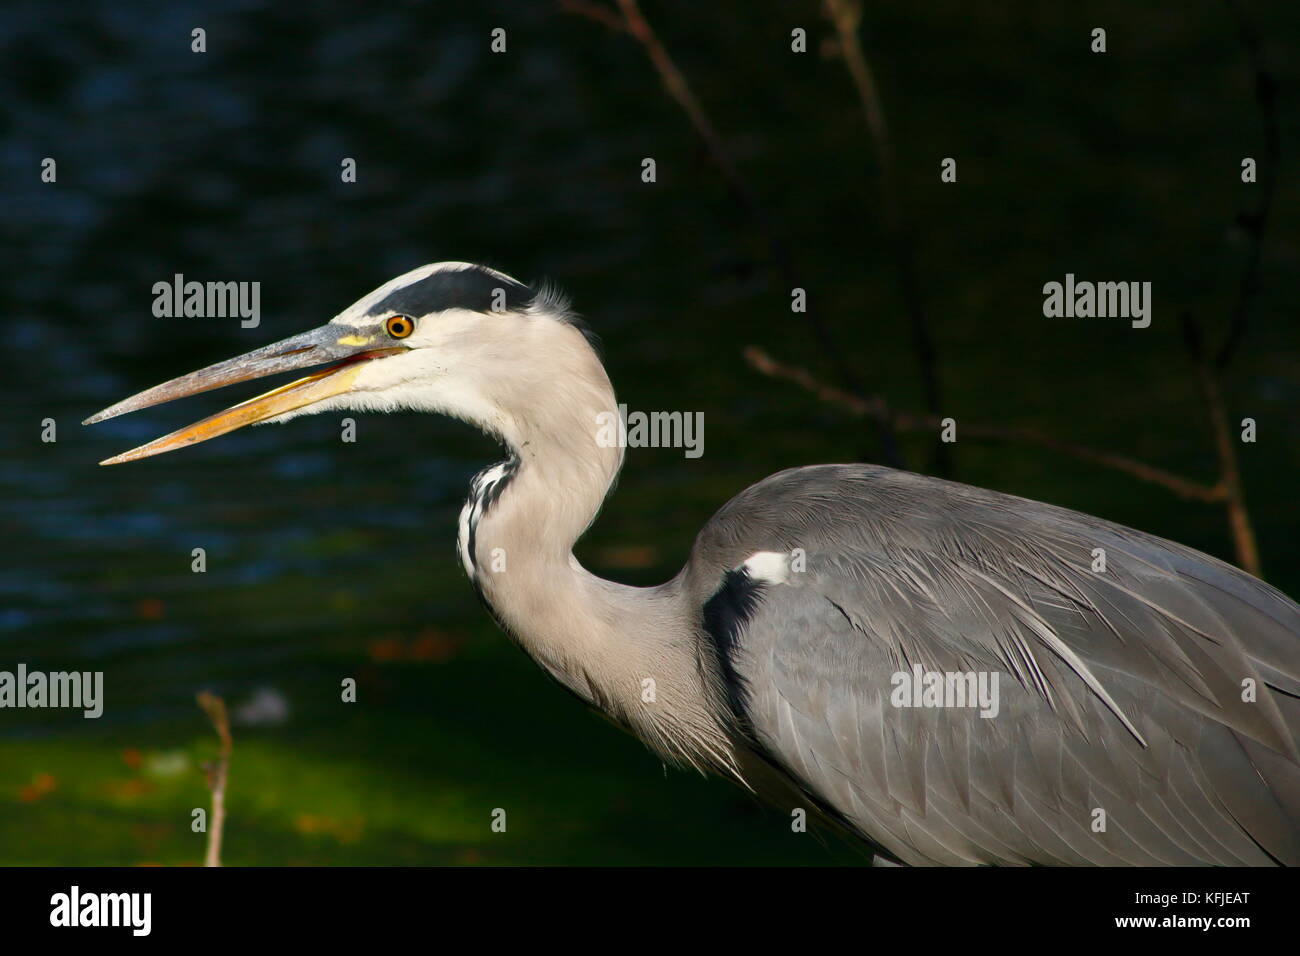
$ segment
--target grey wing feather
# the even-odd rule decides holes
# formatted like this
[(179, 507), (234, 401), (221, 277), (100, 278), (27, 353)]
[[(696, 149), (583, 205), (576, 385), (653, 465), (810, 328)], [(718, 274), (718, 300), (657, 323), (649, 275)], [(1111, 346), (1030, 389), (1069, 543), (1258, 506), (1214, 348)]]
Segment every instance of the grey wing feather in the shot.
[[(849, 825), (899, 859), (909, 863), (1300, 864), (1300, 608), (1276, 590), (1226, 564), (1183, 546), (1069, 510), (939, 480), (870, 466), (824, 466), (783, 472), (747, 490), (723, 508), (701, 533), (684, 581), (698, 607), (716, 593), (722, 576), (758, 551), (802, 552), (805, 564), (783, 583), (756, 583), (762, 595), (735, 639), (719, 649), (737, 687), (728, 700), (754, 749)], [(891, 676), (919, 664), (926, 671), (999, 673), (1000, 711), (989, 719), (970, 708), (899, 707), (891, 704)], [(1106, 571), (1093, 571), (1095, 548), (1105, 551)]]

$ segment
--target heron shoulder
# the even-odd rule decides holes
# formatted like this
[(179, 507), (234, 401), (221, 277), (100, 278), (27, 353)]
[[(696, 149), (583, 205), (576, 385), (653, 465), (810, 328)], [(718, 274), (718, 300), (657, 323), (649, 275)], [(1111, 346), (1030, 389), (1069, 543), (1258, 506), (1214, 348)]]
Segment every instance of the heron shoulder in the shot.
[(788, 555), (797, 548), (806, 554), (810, 548), (824, 549), (843, 536), (848, 541), (866, 538), (872, 514), (930, 499), (932, 484), (943, 484), (936, 479), (871, 464), (828, 464), (790, 468), (773, 474), (738, 493), (715, 513), (697, 535), (685, 573), (688, 588), (701, 604), (718, 589), (724, 573), (754, 559), (751, 569), (757, 578), (781, 574), (770, 555)]
[[(780, 626), (780, 603), (793, 610), (798, 590), (818, 593), (824, 605), (854, 622), (861, 640), (879, 640), (914, 658), (922, 645), (966, 656), (1000, 657), (1008, 619), (1024, 632), (1035, 654), (1083, 680), (1140, 742), (1144, 736), (1107, 692), (1107, 683), (1133, 681), (1133, 692), (1159, 691), (1189, 707), (1213, 712), (1215, 719), (1293, 759), (1300, 726), (1300, 607), (1275, 589), (1234, 567), (1181, 545), (1095, 517), (1036, 501), (876, 466), (839, 464), (780, 472), (738, 494), (701, 530), (684, 576), (697, 608), (725, 598), (742, 584), (759, 592), (751, 602)], [(1243, 679), (1260, 684), (1258, 703), (1240, 701)], [(770, 555), (780, 555), (791, 573), (782, 574)], [(737, 634), (722, 642), (733, 647), (743, 640)]]
[[(1300, 607), (1270, 586), (1210, 556), (1137, 530), (1044, 503), (870, 465), (800, 468), (776, 474), (738, 494), (701, 530), (687, 572), (700, 613), (701, 634), (723, 680), (734, 725), (795, 779), (843, 809), (877, 804), (896, 810), (871, 814), (870, 832), (902, 853), (901, 833), (920, 826), (929, 802), (940, 801), (971, 814), (976, 789), (993, 795), (1002, 815), (1018, 813), (1017, 785), (1062, 808), (1068, 795), (1060, 782), (1015, 778), (1031, 751), (1069, 752), (1078, 772), (1069, 787), (1106, 786), (1161, 816), (1159, 798), (1144, 791), (1144, 780), (1212, 780), (1211, 795), (1247, 824), (1230, 824), (1232, 852), (1205, 854), (1189, 840), (1174, 848), (1158, 833), (1145, 834), (1134, 859), (1250, 860), (1257, 841), (1273, 858), (1295, 861), (1300, 850), (1292, 819), (1300, 820)], [(1002, 673), (1002, 720), (969, 719), (962, 711), (915, 711), (888, 706), (889, 677), (918, 663), (933, 673)], [(1015, 860), (974, 842), (972, 834), (990, 823), (972, 820), (969, 828), (936, 833), (928, 860)], [(916, 777), (918, 761), (895, 769), (884, 738), (903, 754), (919, 739), (935, 740), (937, 766), (949, 765), (951, 780)], [(1125, 855), (1081, 832), (1055, 859), (1123, 859)], [(784, 576), (772, 556), (796, 554), (806, 563)], [(1190, 756), (1178, 741), (1202, 741)]]

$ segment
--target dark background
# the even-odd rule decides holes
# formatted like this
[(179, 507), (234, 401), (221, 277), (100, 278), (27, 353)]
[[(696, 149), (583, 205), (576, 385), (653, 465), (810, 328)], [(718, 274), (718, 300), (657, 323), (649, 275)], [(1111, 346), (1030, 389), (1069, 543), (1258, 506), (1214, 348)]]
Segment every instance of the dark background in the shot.
[[(900, 410), (926, 411), (907, 311), (921, 302), (935, 342), (943, 414), (958, 419), (953, 477), (1114, 519), (1234, 561), (1223, 508), (1028, 444), (962, 441), (962, 423), (1031, 428), (1213, 484), (1219, 467), (1178, 316), (1188, 312), (1214, 343), (1237, 305), (1263, 185), (1240, 182), (1240, 159), (1253, 155), (1276, 184), (1246, 336), (1223, 381), (1227, 419), (1256, 418), (1259, 442), (1236, 446), (1267, 579), (1300, 594), (1296, 166), (1293, 153), (1300, 5), (1244, 2), (1277, 93), (1281, 154), (1270, 164), (1249, 49), (1226, 2), (869, 2), (860, 33), (898, 154), (887, 193), (861, 106), (818, 2), (646, 3), (644, 11), (719, 130), (728, 153), (788, 250), (789, 268), (837, 342), (829, 353), (790, 307), (790, 281), (636, 41), (549, 3), (8, 3), (0, 12), (0, 192), (5, 375), (0, 380), (0, 668), (104, 670), (107, 704), (98, 722), (66, 711), (0, 711), (0, 863), (195, 863), (203, 853), (189, 813), (209, 800), (200, 767), (216, 743), (193, 695), (210, 688), (238, 709), (260, 694), (288, 707), (236, 722), (224, 860), (229, 864), (634, 863), (862, 863), (863, 856), (835, 840), (800, 834), (729, 786), (671, 769), (561, 693), (493, 628), (473, 597), (454, 554), (455, 520), (469, 477), (498, 451), (462, 424), (411, 414), (359, 418), (357, 444), (343, 444), (331, 415), (246, 431), (176, 454), (110, 470), (94, 463), (254, 393), (240, 388), (81, 429), (81, 418), (146, 386), (321, 323), (387, 278), (425, 262), (462, 258), (563, 285), (600, 335), (619, 397), (633, 409), (704, 412), (705, 456), (633, 449), (617, 491), (578, 553), (594, 571), (632, 583), (661, 582), (679, 569), (695, 532), (730, 495), (774, 470), (813, 462), (886, 459), (874, 426), (785, 382), (758, 375), (741, 355), (751, 343), (836, 385), (838, 360)], [(236, 319), (155, 319), (151, 286), (180, 272), (189, 279), (261, 281), (263, 325), (244, 331)], [(1135, 331), (1125, 319), (1044, 319), (1041, 286), (1065, 277), (1154, 283), (1153, 326)], [(905, 297), (886, 196), (897, 202), (911, 236), (919, 294)], [(908, 468), (933, 470), (933, 439), (912, 433), (900, 445)], [(358, 679), (358, 703), (338, 702), (343, 677)], [(939, 182), (940, 160), (958, 159), (958, 183)], [(808, 30), (809, 53), (790, 52), (792, 28)], [(491, 28), (507, 29), (507, 53), (489, 52)], [(340, 183), (341, 158), (357, 159), (358, 182)], [(1095, 26), (1108, 29), (1108, 53), (1089, 52)], [(39, 182), (45, 156), (58, 160), (58, 183)], [(489, 832), (492, 809), (508, 811), (508, 833)], [(208, 572), (190, 573), (193, 547), (207, 549)], [(208, 53), (190, 52), (192, 28), (206, 28)], [(658, 183), (641, 182), (642, 158), (657, 159)], [(56, 420), (58, 442), (40, 441), (44, 418)]]

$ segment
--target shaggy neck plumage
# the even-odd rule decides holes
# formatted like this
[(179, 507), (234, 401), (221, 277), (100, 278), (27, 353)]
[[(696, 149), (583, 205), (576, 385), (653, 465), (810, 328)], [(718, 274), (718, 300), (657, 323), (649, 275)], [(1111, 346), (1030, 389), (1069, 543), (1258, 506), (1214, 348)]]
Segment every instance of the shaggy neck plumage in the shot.
[(572, 555), (573, 545), (595, 517), (621, 466), (622, 449), (597, 442), (598, 415), (616, 408), (613, 390), (604, 374), (566, 379), (562, 370), (553, 370), (552, 382), (565, 382), (565, 388), (538, 389), (528, 407), (507, 413), (501, 435), (511, 458), (476, 477), (462, 522), (462, 553), (475, 584), (507, 631), (554, 676), (591, 703), (610, 710), (612, 693), (602, 685), (610, 678), (611, 646), (615, 639), (611, 610), (625, 589), (587, 573)]
[(511, 451), (511, 459), (479, 475), (462, 515), (461, 546), (471, 578), (504, 629), (559, 682), (631, 730), (670, 760), (725, 770), (733, 763), (725, 732), (702, 705), (709, 694), (691, 651), (694, 622), (689, 619), (675, 582), (656, 588), (633, 588), (599, 578), (582, 567), (571, 550), (593, 519), (622, 467), (623, 449), (602, 441), (601, 414), (618, 414), (613, 389), (597, 357), (584, 343), (571, 368), (551, 367), (545, 382), (528, 391), (528, 401), (503, 410), (498, 433)]

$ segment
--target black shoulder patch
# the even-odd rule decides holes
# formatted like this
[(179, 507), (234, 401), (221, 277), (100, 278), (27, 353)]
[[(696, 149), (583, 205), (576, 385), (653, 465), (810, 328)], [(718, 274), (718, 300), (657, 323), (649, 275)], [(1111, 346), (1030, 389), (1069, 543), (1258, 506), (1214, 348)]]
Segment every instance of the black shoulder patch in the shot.
[(810, 788), (790, 766), (759, 739), (749, 714), (749, 687), (735, 669), (735, 655), (740, 636), (761, 605), (766, 585), (756, 580), (743, 568), (726, 571), (718, 589), (706, 603), (702, 611), (703, 626), (711, 641), (720, 672), (725, 684), (728, 705), (739, 731), (745, 738), (751, 751), (791, 783), (823, 816), (846, 832), (866, 841), (875, 852), (897, 862), (897, 857), (881, 848), (825, 799)]
[(741, 568), (726, 571), (719, 588), (705, 604), (702, 610), (703, 628), (711, 639), (719, 671), (724, 681), (730, 709), (747, 737), (753, 738), (752, 724), (748, 716), (748, 686), (735, 669), (735, 656), (740, 636), (760, 605), (766, 585), (751, 578), (747, 570)]
[(511, 279), (501, 277), (475, 265), (466, 268), (442, 270), (393, 291), (367, 311), (369, 316), (393, 313), (414, 316), (419, 316), (454, 308), (464, 308), (472, 311), (491, 312), (495, 303), (506, 311), (522, 309), (534, 299), (535, 293), (530, 287)]

